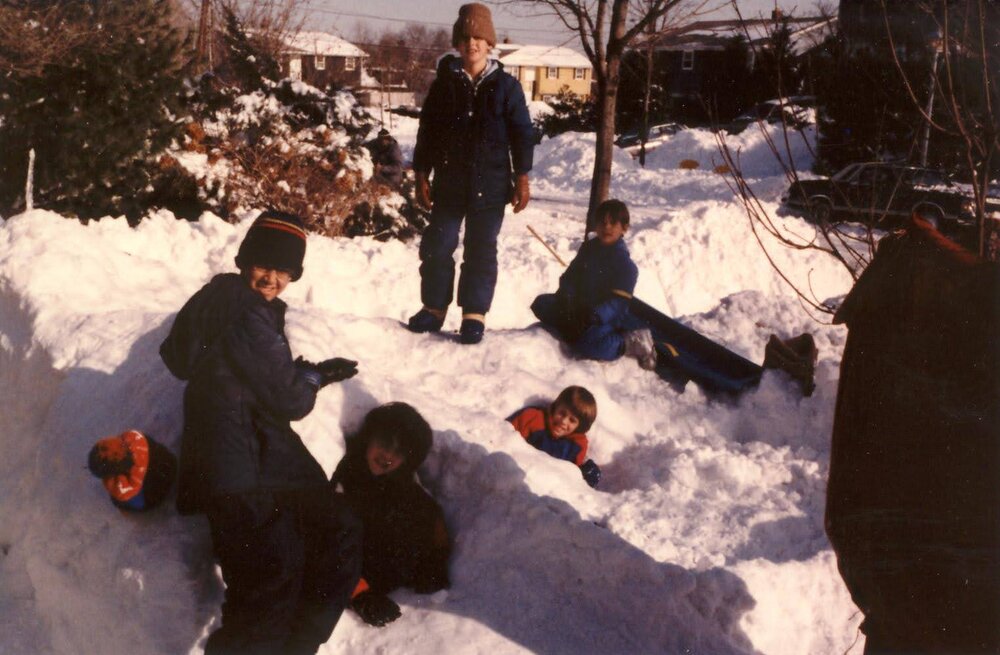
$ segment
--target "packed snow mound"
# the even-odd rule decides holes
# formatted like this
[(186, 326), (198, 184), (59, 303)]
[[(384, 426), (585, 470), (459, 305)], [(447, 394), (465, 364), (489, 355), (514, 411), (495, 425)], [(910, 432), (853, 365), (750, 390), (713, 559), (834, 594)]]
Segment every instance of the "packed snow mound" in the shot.
[[(413, 335), (399, 325), (418, 305), (417, 251), (413, 244), (309, 236), (304, 277), (287, 288), (289, 338), (293, 353), (313, 360), (336, 355), (360, 360), (359, 376), (323, 390), (313, 413), (295, 427), (328, 473), (342, 456), (344, 440), (372, 406), (394, 400), (410, 402), (427, 417), (435, 432), (435, 448), (420, 474), (442, 505), (455, 540), (451, 590), (428, 596), (396, 591), (404, 616), (386, 629), (371, 629), (348, 611), (321, 652), (578, 653), (594, 652), (791, 653), (846, 652), (859, 620), (839, 579), (821, 522), (843, 328), (813, 323), (762, 256), (739, 206), (703, 182), (702, 202), (635, 208), (627, 240), (641, 272), (637, 295), (756, 362), (769, 335), (813, 331), (821, 352), (815, 395), (803, 399), (788, 377), (768, 370), (759, 387), (737, 399), (709, 398), (691, 383), (681, 392), (626, 359), (608, 364), (573, 359), (535, 321), (527, 306), (536, 294), (553, 290), (563, 269), (526, 229), (531, 223), (567, 261), (581, 243), (582, 203), (536, 202), (519, 215), (508, 214), (500, 242), (501, 275), (485, 342), (465, 348), (446, 336)], [(179, 517), (169, 505), (140, 516), (119, 513), (84, 467), (87, 451), (96, 439), (136, 427), (178, 450), (183, 384), (171, 377), (156, 353), (177, 309), (214, 274), (228, 271), (254, 212), (234, 226), (208, 214), (191, 224), (162, 211), (130, 229), (122, 219), (81, 223), (35, 210), (0, 225), (0, 388), (6, 400), (0, 423), (0, 572), (0, 650), (16, 654), (101, 652), (198, 653), (217, 622), (223, 592), (203, 517)], [(503, 420), (525, 404), (545, 402), (568, 384), (583, 384), (595, 394), (599, 408), (589, 454), (605, 471), (599, 490), (587, 488), (577, 468), (532, 449)], [(849, 289), (850, 277), (829, 259), (775, 250), (784, 267), (834, 296)], [(452, 311), (445, 331), (456, 329), (460, 317)], [(566, 172), (562, 184), (580, 183)], [(787, 218), (794, 230), (809, 227)]]

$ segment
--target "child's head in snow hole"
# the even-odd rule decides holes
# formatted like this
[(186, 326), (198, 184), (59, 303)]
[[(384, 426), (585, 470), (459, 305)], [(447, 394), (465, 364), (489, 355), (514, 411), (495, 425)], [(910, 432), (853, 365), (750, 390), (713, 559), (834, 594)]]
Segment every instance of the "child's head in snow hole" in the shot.
[(564, 437), (572, 433), (585, 434), (596, 420), (597, 408), (595, 397), (586, 389), (579, 386), (569, 386), (560, 393), (550, 406), (548, 414), (549, 431), (553, 437)]
[(433, 435), (430, 426), (418, 411), (407, 403), (399, 402), (391, 402), (375, 408), (366, 415), (360, 430), (356, 437), (364, 448), (364, 456), (370, 472), (374, 477), (397, 473), (401, 475), (414, 472), (426, 457), (432, 444)]
[(629, 228), (630, 218), (628, 209), (623, 201), (615, 199), (608, 199), (601, 203), (595, 211), (592, 227), (597, 237), (603, 245), (612, 245), (621, 239)]

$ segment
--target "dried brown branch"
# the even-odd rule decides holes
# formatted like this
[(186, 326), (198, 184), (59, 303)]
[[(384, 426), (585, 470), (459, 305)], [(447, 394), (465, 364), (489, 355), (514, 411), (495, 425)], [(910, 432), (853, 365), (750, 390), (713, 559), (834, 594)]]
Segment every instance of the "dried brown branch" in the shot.
[(581, 47), (591, 62), (594, 72), (597, 121), (596, 150), (588, 211), (588, 221), (597, 205), (607, 198), (610, 186), (616, 105), (622, 62), (625, 51), (639, 33), (650, 25), (669, 15), (676, 9), (679, 16), (690, 17), (708, 5), (710, 0), (650, 0), (644, 5), (634, 5), (628, 0), (499, 0), (493, 4), (537, 7), (559, 17), (562, 23), (577, 34)]

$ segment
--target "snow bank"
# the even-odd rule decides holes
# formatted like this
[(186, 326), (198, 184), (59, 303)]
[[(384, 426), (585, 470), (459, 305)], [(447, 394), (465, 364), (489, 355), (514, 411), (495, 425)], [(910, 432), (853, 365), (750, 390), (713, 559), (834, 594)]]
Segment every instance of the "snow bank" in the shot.
[[(637, 295), (759, 363), (768, 334), (813, 331), (820, 349), (816, 394), (804, 399), (785, 375), (767, 371), (759, 388), (733, 400), (706, 397), (694, 384), (680, 392), (628, 360), (607, 364), (574, 360), (534, 322), (527, 305), (535, 294), (554, 289), (562, 268), (526, 230), (529, 223), (567, 260), (580, 244), (584, 203), (586, 135), (569, 135), (540, 146), (535, 187), (559, 195), (508, 217), (500, 242), (501, 277), (485, 343), (462, 348), (446, 336), (414, 336), (399, 325), (418, 305), (416, 244), (310, 237), (303, 279), (287, 288), (288, 332), (293, 351), (310, 359), (342, 355), (361, 361), (358, 377), (322, 391), (314, 413), (295, 426), (328, 473), (343, 454), (343, 439), (374, 405), (392, 400), (409, 401), (426, 415), (435, 431), (435, 448), (421, 476), (443, 505), (456, 541), (450, 590), (427, 597), (398, 591), (404, 617), (385, 629), (372, 629), (347, 612), (323, 652), (576, 653), (586, 652), (845, 653), (854, 639), (859, 619), (837, 575), (821, 524), (833, 407), (844, 330), (812, 322), (761, 255), (744, 215), (718, 175), (702, 171), (627, 168), (632, 162), (618, 159), (612, 193), (633, 204), (633, 225), (626, 238), (641, 271)], [(10, 218), (0, 228), (0, 388), (7, 402), (0, 423), (0, 494), (0, 651), (15, 653), (198, 653), (217, 619), (222, 590), (202, 517), (180, 518), (168, 506), (139, 517), (118, 513), (83, 466), (88, 448), (100, 437), (136, 426), (177, 450), (183, 385), (167, 373), (156, 352), (175, 311), (213, 274), (229, 270), (249, 220), (231, 226), (208, 214), (194, 224), (158, 213), (134, 228), (110, 218), (84, 226), (43, 210)], [(518, 407), (553, 396), (567, 384), (584, 384), (600, 405), (590, 453), (606, 473), (599, 490), (590, 490), (574, 467), (526, 446), (502, 419)], [(833, 261), (773, 248), (778, 262), (829, 297), (845, 293), (851, 280)], [(807, 230), (810, 226), (789, 217), (788, 229)], [(445, 329), (456, 329), (459, 317), (452, 311)]]
[[(726, 163), (720, 152), (717, 135), (706, 129), (684, 129), (669, 137), (648, 153), (645, 168), (624, 149), (613, 148), (612, 194), (632, 205), (665, 206), (682, 206), (693, 201), (731, 198), (727, 176), (713, 171)], [(790, 163), (799, 170), (809, 170), (812, 166), (815, 149), (815, 129), (810, 126), (799, 132), (790, 129), (786, 138), (778, 126), (752, 125), (738, 135), (721, 134), (743, 176), (756, 183), (760, 192), (774, 199), (787, 187), (782, 166), (775, 157), (772, 144), (786, 164)], [(535, 149), (535, 164), (531, 175), (534, 188), (544, 197), (588, 197), (594, 162), (595, 138), (594, 133), (567, 133), (544, 141)], [(681, 162), (696, 162), (696, 169), (681, 169)]]

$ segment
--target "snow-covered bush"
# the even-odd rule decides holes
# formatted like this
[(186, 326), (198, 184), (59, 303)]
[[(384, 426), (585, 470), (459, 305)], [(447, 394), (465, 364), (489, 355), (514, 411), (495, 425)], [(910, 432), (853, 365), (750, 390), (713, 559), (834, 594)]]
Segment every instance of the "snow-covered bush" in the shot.
[(241, 209), (271, 207), (300, 214), (314, 231), (332, 235), (377, 235), (387, 238), (410, 238), (423, 227), (423, 218), (408, 196), (372, 181), (373, 163), (363, 141), (372, 128), (372, 120), (349, 92), (337, 91), (328, 94), (303, 83), (289, 80), (265, 84), (263, 89), (244, 94), (234, 87), (224, 85), (214, 76), (205, 76), (191, 88), (188, 100), (192, 120), (179, 146), (168, 155), (168, 168), (195, 181), (201, 208), (224, 217), (237, 214)]

